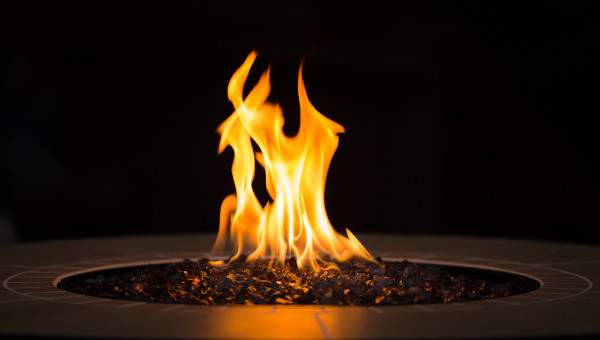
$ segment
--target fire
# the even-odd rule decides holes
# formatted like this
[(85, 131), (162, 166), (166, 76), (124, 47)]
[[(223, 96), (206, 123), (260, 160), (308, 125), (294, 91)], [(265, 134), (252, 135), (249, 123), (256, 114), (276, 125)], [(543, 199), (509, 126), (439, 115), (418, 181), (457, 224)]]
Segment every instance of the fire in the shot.
[[(248, 254), (248, 261), (268, 258), (271, 264), (284, 263), (286, 256), (295, 256), (299, 267), (317, 271), (335, 268), (334, 264), (324, 259), (325, 255), (338, 261), (345, 261), (351, 258), (359, 258), (369, 261), (375, 260), (354, 235), (346, 228), (347, 238), (336, 232), (329, 221), (325, 208), (324, 199), (325, 182), (330, 163), (338, 144), (338, 133), (343, 133), (345, 129), (341, 125), (325, 117), (315, 109), (308, 99), (302, 76), (302, 65), (299, 70), (298, 89), (300, 112), (300, 129), (295, 137), (287, 137), (282, 130), (284, 122), (282, 108), (277, 104), (266, 102), (271, 88), (269, 79), (270, 69), (264, 72), (258, 82), (247, 96), (243, 98), (243, 87), (258, 53), (252, 51), (241, 66), (233, 75), (228, 86), (228, 97), (235, 109), (232, 115), (216, 129), (220, 134), (219, 155), (229, 145), (234, 151), (232, 172), (236, 193), (225, 198), (221, 207), (219, 233), (212, 252), (222, 251), (230, 235), (237, 249), (232, 261), (243, 254)], [(272, 200), (262, 207), (252, 187), (256, 161), (264, 168), (266, 177), (266, 189)], [(253, 150), (252, 139), (260, 149), (260, 153)]]

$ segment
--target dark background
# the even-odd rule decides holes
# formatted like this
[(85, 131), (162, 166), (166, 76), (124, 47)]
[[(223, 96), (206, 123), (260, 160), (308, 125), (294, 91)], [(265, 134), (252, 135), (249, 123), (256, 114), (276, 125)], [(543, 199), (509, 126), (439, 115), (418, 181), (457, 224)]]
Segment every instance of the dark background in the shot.
[(368, 232), (459, 234), (546, 239), (597, 244), (598, 215), (598, 89), (597, 54), (599, 17), (596, 2), (518, 3), (493, 2), (461, 3), (275, 1), (155, 3), (144, 1), (46, 1), (34, 2), (2, 2), (0, 153), (0, 237), (3, 241), (146, 233), (217, 232), (220, 201), (234, 190), (230, 169), (233, 153), (216, 154), (219, 137), (214, 130), (234, 110), (225, 95), (229, 78), (253, 48), (260, 52), (249, 82), (254, 83), (262, 70), (272, 63), (273, 100), (281, 103), (287, 116), (286, 132), (293, 133), (298, 124), (296, 85), (297, 68), (303, 55), (307, 58), (305, 77), (308, 94), (317, 109), (346, 128), (329, 173), (326, 195), (327, 209), (335, 229)]

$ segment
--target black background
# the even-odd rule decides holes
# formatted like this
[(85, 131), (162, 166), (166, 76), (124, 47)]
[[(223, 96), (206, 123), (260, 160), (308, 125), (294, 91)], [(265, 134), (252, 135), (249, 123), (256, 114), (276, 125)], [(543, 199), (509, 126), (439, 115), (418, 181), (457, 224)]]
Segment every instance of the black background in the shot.
[[(296, 77), (301, 57), (306, 56), (305, 80), (309, 97), (319, 111), (346, 127), (330, 169), (325, 204), (335, 229), (368, 232), (459, 234), (546, 239), (597, 244), (598, 214), (598, 90), (597, 55), (599, 15), (595, 2), (522, 3), (490, 2), (463, 3), (389, 2), (216, 1), (164, 2), (15, 1), (2, 3), (0, 207), (5, 222), (15, 226), (20, 240), (145, 233), (217, 232), (220, 201), (234, 190), (230, 169), (233, 154), (230, 149), (217, 157), (218, 134), (214, 130), (234, 110), (225, 95), (229, 78), (253, 48), (260, 52), (248, 82), (253, 83), (271, 62), (273, 87), (272, 100), (281, 103), (286, 113), (285, 132), (293, 134), (298, 124)], [(260, 173), (255, 184), (263, 203), (268, 197), (260, 188)]]

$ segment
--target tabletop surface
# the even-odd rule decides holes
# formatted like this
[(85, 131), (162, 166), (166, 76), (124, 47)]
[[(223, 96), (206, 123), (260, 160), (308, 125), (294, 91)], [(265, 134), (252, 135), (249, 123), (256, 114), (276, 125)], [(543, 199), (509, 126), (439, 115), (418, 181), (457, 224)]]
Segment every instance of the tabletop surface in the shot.
[(0, 335), (45, 336), (83, 338), (228, 339), (234, 338), (257, 339), (313, 338), (318, 339), (415, 339), (568, 336), (600, 334), (600, 288), (600, 247), (596, 246), (525, 240), (447, 236), (428, 236), (393, 234), (362, 234), (357, 237), (373, 255), (389, 259), (471, 266), (501, 270), (529, 276), (541, 282), (541, 288), (527, 294), (477, 301), (440, 304), (348, 307), (344, 306), (205, 306), (138, 302), (80, 295), (55, 288), (61, 277), (74, 273), (107, 267), (175, 261), (185, 258), (207, 257), (216, 236), (211, 234), (186, 234), (95, 238), (8, 244), (0, 247), (0, 274), (3, 284), (0, 288)]

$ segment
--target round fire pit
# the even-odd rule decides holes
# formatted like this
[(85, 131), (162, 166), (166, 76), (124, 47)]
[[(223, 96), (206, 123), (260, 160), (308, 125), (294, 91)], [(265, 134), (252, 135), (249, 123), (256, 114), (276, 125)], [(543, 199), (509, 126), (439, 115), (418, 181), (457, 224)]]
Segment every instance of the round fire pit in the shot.
[(207, 252), (215, 239), (215, 235), (172, 235), (105, 238), (13, 244), (0, 247), (2, 285), (0, 307), (2, 314), (0, 334), (5, 335), (92, 338), (206, 338), (210, 339), (225, 338), (326, 338), (481, 338), (597, 335), (600, 331), (597, 316), (600, 311), (600, 290), (594, 284), (600, 281), (600, 247), (546, 242), (500, 239), (441, 236), (377, 235), (359, 235), (360, 239), (374, 256), (380, 256), (386, 261), (403, 261), (446, 268), (465, 268), (476, 273), (505, 273), (512, 277), (522, 277), (538, 283), (540, 288), (521, 294), (475, 301), (428, 304), (346, 306), (318, 305), (221, 305), (211, 306), (174, 303), (156, 303), (89, 296), (67, 291), (56, 287), (61, 280), (90, 272), (129, 267), (180, 262), (186, 258), (196, 260), (208, 257)]
[(280, 264), (270, 265), (268, 261), (247, 261), (243, 257), (233, 261), (228, 260), (216, 266), (208, 259), (191, 260), (186, 258), (183, 262), (112, 268), (82, 273), (64, 278), (56, 285), (61, 289), (86, 295), (137, 301), (210, 305), (263, 305), (267, 304), (284, 305), (294, 304), (298, 305), (375, 306), (461, 302), (503, 297), (530, 292), (540, 287), (540, 283), (534, 279), (513, 273), (466, 267), (417, 263), (406, 261), (385, 261), (379, 257), (376, 263), (357, 259), (345, 262), (330, 262), (335, 268), (318, 271), (298, 268), (296, 258), (291, 258)]

